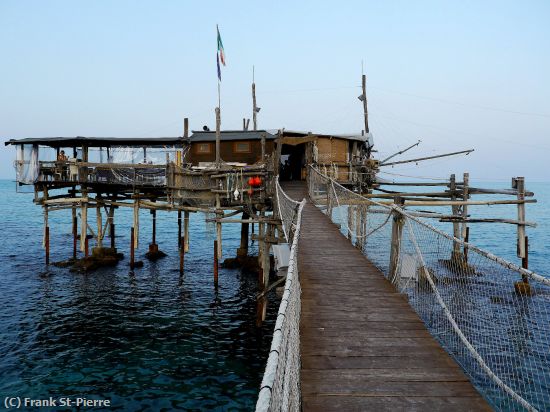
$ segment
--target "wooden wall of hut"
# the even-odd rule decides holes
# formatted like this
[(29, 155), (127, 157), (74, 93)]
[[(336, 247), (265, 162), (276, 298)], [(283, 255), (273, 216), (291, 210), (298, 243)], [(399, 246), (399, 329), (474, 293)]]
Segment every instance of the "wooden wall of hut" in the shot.
[[(220, 155), (223, 160), (227, 162), (237, 162), (249, 164), (253, 164), (261, 160), (261, 140), (230, 140), (230, 141), (220, 141)], [(190, 142), (190, 154), (187, 160), (195, 166), (202, 162), (215, 162), (215, 142)], [(266, 155), (271, 155), (274, 150), (274, 144), (273, 140), (267, 140), (265, 144), (265, 151)], [(248, 150), (244, 151), (246, 143), (249, 145)]]

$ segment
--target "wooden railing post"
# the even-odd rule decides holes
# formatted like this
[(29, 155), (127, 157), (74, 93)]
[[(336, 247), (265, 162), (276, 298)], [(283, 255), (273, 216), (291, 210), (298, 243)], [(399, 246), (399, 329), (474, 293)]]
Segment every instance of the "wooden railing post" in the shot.
[[(450, 182), (449, 187), (451, 194), (451, 198), (453, 201), (457, 200), (456, 191), (457, 191), (455, 174), (450, 175)], [(460, 252), (460, 243), (454, 241), (451, 259), (453, 261), (459, 260)], [(453, 219), (453, 237), (460, 239), (461, 235), (460, 226), (459, 222)], [(451, 206), (453, 218), (457, 218), (460, 217), (459, 210), (459, 206)]]
[[(397, 279), (398, 271), (398, 267), (400, 252), (402, 234), (404, 223), (404, 217), (398, 210), (393, 210), (392, 213), (393, 217), (392, 222), (392, 228), (391, 247), (390, 251), (389, 274), (389, 278), (392, 283), (396, 283)], [(396, 197), (395, 200), (395, 205), (401, 207), (403, 204), (402, 198)]]

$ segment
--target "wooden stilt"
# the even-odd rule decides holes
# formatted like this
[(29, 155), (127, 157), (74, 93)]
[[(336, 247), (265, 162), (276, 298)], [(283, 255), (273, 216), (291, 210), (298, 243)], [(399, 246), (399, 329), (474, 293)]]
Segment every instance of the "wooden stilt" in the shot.
[(152, 218), (152, 244), (155, 245), (156, 243), (156, 210), (151, 210)]
[[(456, 186), (456, 181), (455, 174), (451, 174), (449, 188), (451, 192), (451, 198), (453, 201), (457, 199), (456, 192), (457, 187)], [(453, 248), (451, 260), (459, 259), (460, 253), (460, 244), (457, 242), (453, 242)], [(453, 237), (460, 239), (461, 235), (460, 226), (459, 222), (453, 222)], [(460, 216), (459, 210), (459, 206), (455, 205), (451, 206), (453, 216), (458, 217)]]
[(84, 244), (85, 242), (84, 251), (85, 257), (88, 257), (89, 255), (89, 238), (87, 234), (85, 236)]
[(185, 240), (184, 238), (180, 238), (179, 259), (179, 269), (180, 275), (183, 275), (184, 273), (184, 263), (185, 249), (184, 244), (185, 246)]
[(256, 324), (257, 327), (261, 327), (265, 318), (266, 311), (267, 307), (267, 296), (263, 296), (257, 300)]
[[(242, 223), (241, 226), (241, 231), (240, 246), (238, 250), (237, 251), (237, 257), (246, 257), (248, 254), (248, 249), (249, 227), (249, 223)], [(243, 212), (242, 217), (243, 220), (247, 220), (251, 217), (245, 212)]]
[(350, 234), (349, 238), (353, 245), (353, 240), (354, 234), (356, 234), (355, 228), (355, 224), (354, 220), (355, 216), (354, 210), (354, 206), (350, 205), (348, 205), (348, 226)]
[[(525, 242), (526, 234), (526, 229), (525, 224), (517, 224), (517, 256), (522, 259), (526, 257), (526, 246)], [(514, 179), (515, 187), (517, 191), (517, 201), (525, 201), (525, 186), (524, 177), (518, 177)], [(518, 203), (517, 207), (518, 217), (518, 222), (525, 222), (525, 203)]]
[[(466, 242), (468, 242), (467, 237), (469, 240), (469, 231), (468, 224), (466, 220), (468, 217), (468, 207), (465, 203), (462, 207), (462, 216), (464, 220), (462, 224), (461, 231), (461, 238)], [(469, 173), (463, 173), (463, 198), (464, 202), (467, 202), (469, 198)], [(465, 262), (467, 262), (467, 248), (465, 245), (463, 252)]]
[(50, 257), (50, 243), (49, 230), (49, 226), (46, 226), (45, 229), (45, 257), (46, 265), (49, 265)]
[[(262, 288), (261, 286), (262, 291), (266, 289), (269, 283), (270, 267), (270, 244), (264, 239), (263, 243), (262, 264)], [(272, 232), (273, 225), (267, 223), (267, 229), (264, 236), (268, 238), (272, 237), (273, 230)]]
[(133, 225), (134, 235), (134, 248), (138, 248), (139, 246), (139, 198), (137, 195), (134, 201)]
[(218, 244), (217, 240), (214, 240), (214, 285), (216, 289), (218, 286)]
[(115, 233), (114, 212), (114, 206), (111, 206), (109, 212), (110, 226), (109, 230), (110, 240), (110, 247), (114, 250), (116, 246), (115, 241)]
[[(396, 211), (392, 211), (393, 218), (392, 225), (391, 249), (390, 252), (389, 278), (392, 283), (396, 283), (398, 272), (397, 274), (399, 260), (401, 243), (403, 226), (404, 224), (404, 219), (402, 214)], [(394, 202), (398, 205), (402, 205), (402, 202), (400, 198), (396, 198)]]
[[(264, 240), (265, 236), (265, 223), (263, 223), (265, 212), (260, 210), (260, 220), (258, 223), (258, 263), (260, 268), (263, 268), (263, 257), (265, 253), (264, 249), (265, 244)], [(263, 273), (261, 270), (258, 276), (259, 289), (262, 290), (263, 286)]]
[(178, 211), (178, 248), (181, 248), (182, 230), (182, 213), (179, 209)]
[[(463, 250), (464, 256), (464, 260), (466, 264), (468, 261), (468, 246), (464, 245), (464, 252)], [(469, 241), (469, 236), (470, 228), (468, 227), (466, 227), (466, 231), (465, 233), (464, 240), (467, 244)]]
[(131, 228), (130, 245), (130, 269), (133, 270), (134, 270), (135, 264), (135, 249), (134, 251), (135, 245), (135, 241), (134, 237), (135, 235), (134, 227)]
[[(528, 269), (528, 238), (529, 237), (525, 236), (525, 255), (522, 259), (522, 268), (527, 269)], [(522, 275), (522, 279), (523, 283), (528, 284), (529, 282), (529, 280), (527, 276), (523, 274)]]
[(362, 252), (364, 248), (364, 240), (365, 242), (363, 231), (364, 226), (363, 223), (363, 219), (365, 214), (363, 211), (363, 206), (358, 204), (355, 208), (355, 221), (357, 238), (356, 243), (356, 247)]
[(101, 205), (98, 201), (96, 209), (97, 230), (97, 247), (100, 248), (102, 247), (102, 240), (103, 236), (102, 233), (103, 227), (102, 222)]
[[(220, 221), (216, 222), (216, 236), (218, 250), (217, 248), (217, 254), (218, 260), (222, 260), (222, 225)], [(224, 213), (221, 210), (220, 196), (218, 193), (216, 196), (216, 212), (218, 217)]]
[(190, 212), (185, 210), (184, 215), (184, 241), (185, 239), (184, 245), (184, 249), (185, 253), (189, 253), (189, 224)]
[[(82, 202), (81, 209), (81, 215), (80, 248), (83, 253), (87, 250), (86, 244), (87, 234), (87, 202)], [(87, 191), (83, 190), (82, 196), (85, 197), (87, 196)]]
[(73, 259), (76, 259), (77, 257), (78, 227), (78, 221), (76, 211), (76, 207), (72, 206), (72, 224), (73, 244)]

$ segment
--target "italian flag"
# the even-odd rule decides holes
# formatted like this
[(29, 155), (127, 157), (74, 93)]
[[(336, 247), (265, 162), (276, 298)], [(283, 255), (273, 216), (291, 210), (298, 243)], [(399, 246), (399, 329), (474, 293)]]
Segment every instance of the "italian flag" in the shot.
[(225, 56), (224, 49), (221, 37), (218, 26), (217, 27), (217, 42), (219, 58), (224, 66), (226, 65), (225, 60)]

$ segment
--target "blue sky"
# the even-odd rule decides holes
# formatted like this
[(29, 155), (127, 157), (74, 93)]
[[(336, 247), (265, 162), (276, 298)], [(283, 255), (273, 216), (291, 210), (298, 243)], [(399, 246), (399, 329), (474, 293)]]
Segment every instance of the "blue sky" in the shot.
[[(251, 117), (250, 82), (255, 64), (260, 127), (333, 132), (361, 132), (363, 111), (358, 100), (362, 60), (366, 72), (371, 127), (380, 158), (422, 139), (422, 144), (401, 158), (429, 155), (469, 148), (477, 149), (471, 156), (396, 167), (385, 172), (415, 176), (438, 177), (469, 171), (474, 180), (508, 180), (511, 176), (524, 175), (529, 180), (550, 181), (548, 158), (550, 154), (550, 1), (428, 1), (290, 2), (78, 1), (23, 1), (0, 0), (0, 79), (0, 139), (43, 136), (181, 136), (184, 117), (190, 117), (191, 128), (213, 127), (216, 101), (216, 22), (220, 27), (229, 65), (222, 69), (222, 128), (241, 128), (243, 117)], [(14, 149), (0, 148), (0, 178), (12, 178)]]

